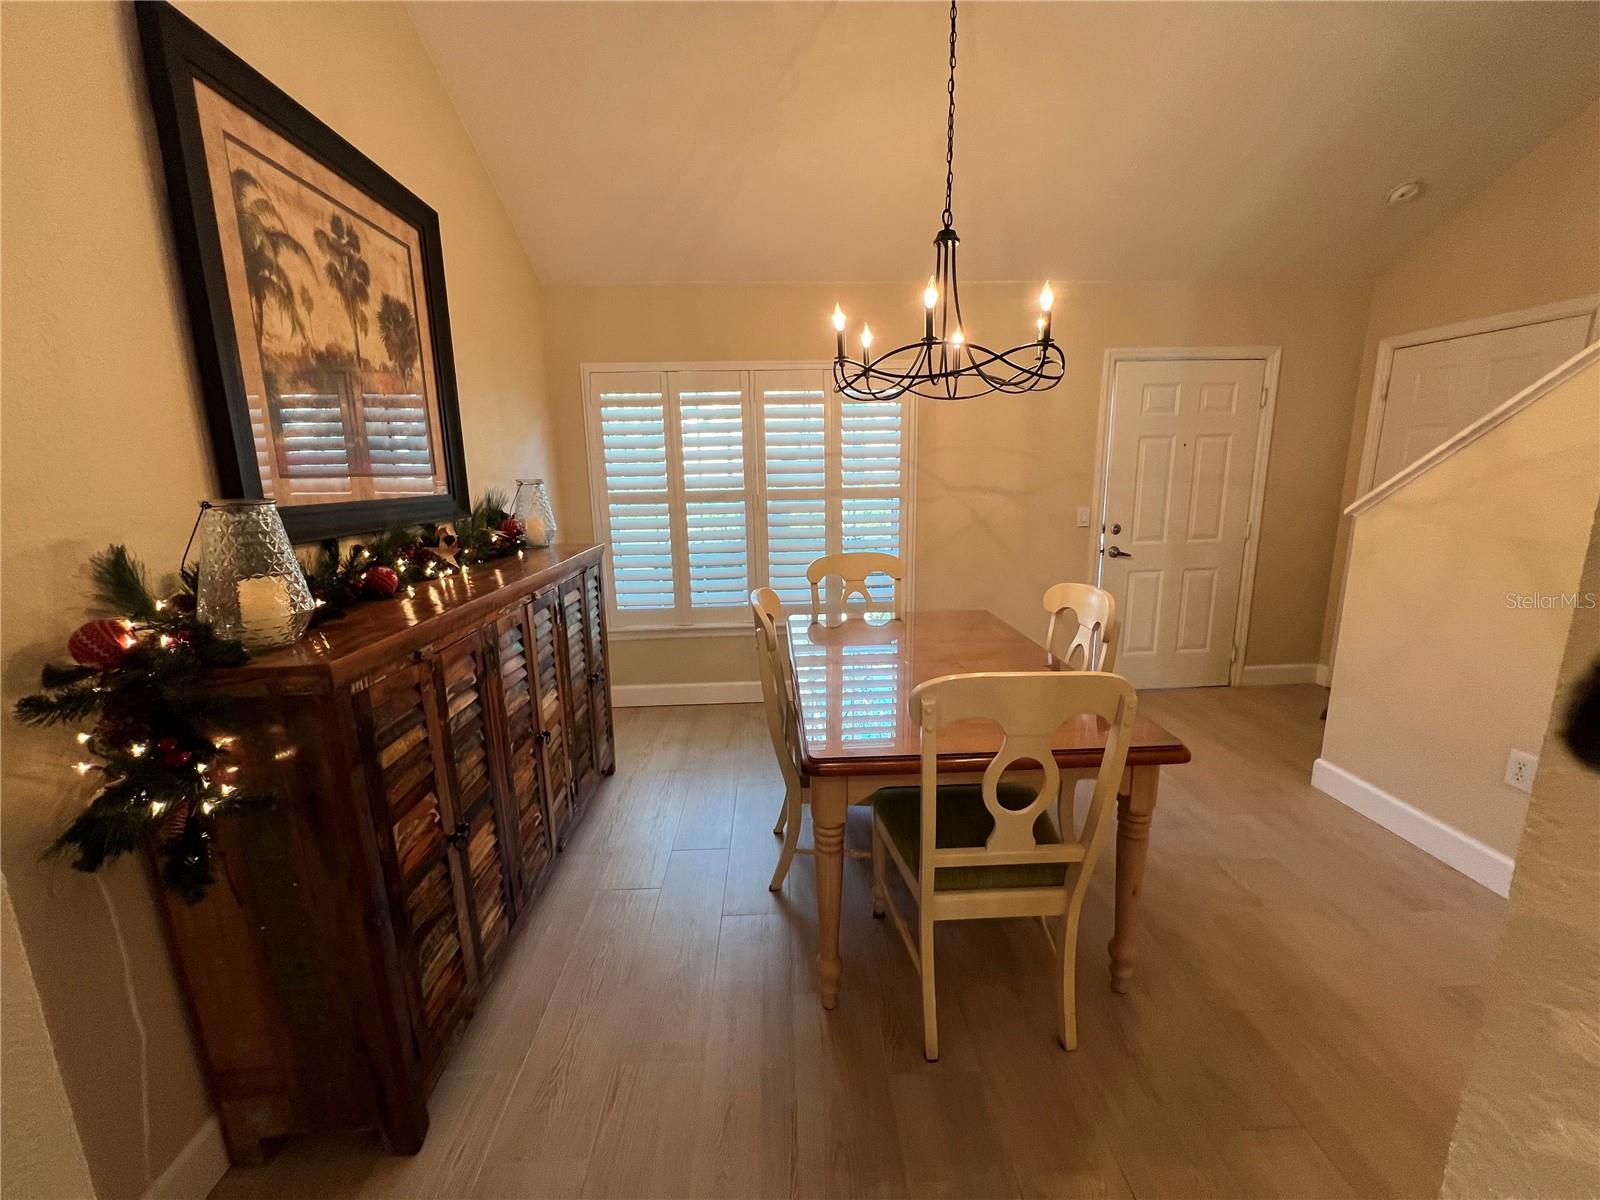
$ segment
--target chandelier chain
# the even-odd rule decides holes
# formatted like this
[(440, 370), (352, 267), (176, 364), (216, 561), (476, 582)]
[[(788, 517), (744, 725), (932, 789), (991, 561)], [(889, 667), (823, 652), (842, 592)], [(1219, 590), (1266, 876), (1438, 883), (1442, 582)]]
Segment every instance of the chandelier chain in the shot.
[(953, 222), (952, 197), (953, 191), (953, 154), (955, 111), (955, 88), (957, 25), (957, 0), (952, 0), (950, 7), (950, 36), (949, 75), (947, 87), (948, 100), (946, 165), (947, 169), (945, 202), (942, 217), (944, 229), (951, 229)]

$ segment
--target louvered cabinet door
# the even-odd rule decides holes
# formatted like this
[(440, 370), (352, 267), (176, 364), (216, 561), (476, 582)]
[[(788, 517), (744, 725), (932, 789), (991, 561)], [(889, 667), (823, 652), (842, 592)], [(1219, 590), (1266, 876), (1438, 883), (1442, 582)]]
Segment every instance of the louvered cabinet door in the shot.
[(534, 661), (533, 681), (536, 723), (551, 832), (558, 846), (564, 841), (572, 816), (572, 761), (568, 741), (568, 727), (561, 647), (561, 626), (557, 592), (552, 589), (538, 593), (527, 606)]
[(559, 584), (560, 621), (570, 750), (573, 780), (573, 817), (581, 814), (598, 782), (592, 715), (589, 644), (585, 618), (585, 597), (582, 575), (577, 575)]
[(456, 858), (449, 850), (442, 748), (432, 674), (426, 666), (410, 663), (376, 678), (357, 691), (355, 707), (369, 785), (392, 836), (402, 911), (396, 915), (397, 936), (418, 988), (413, 998), (421, 1058), (430, 1064), (474, 999), (477, 979), (464, 887)]
[(606, 641), (604, 584), (601, 566), (596, 564), (584, 570), (585, 622), (589, 665), (590, 703), (596, 768), (603, 774), (610, 775), (615, 769), (614, 736)]
[(503, 829), (498, 777), (504, 766), (488, 703), (489, 689), (498, 685), (493, 676), (491, 642), (479, 629), (434, 653), (433, 664), (449, 785), (448, 817), (454, 820), (447, 836), (460, 862), (473, 921), (481, 970), (487, 972), (499, 959), (513, 914), (510, 875), (515, 859), (506, 849), (516, 843)]
[(497, 617), (493, 627), (498, 686), (498, 710), (506, 754), (506, 782), (511, 802), (507, 809), (517, 825), (517, 893), (520, 899), (535, 887), (552, 860), (554, 845), (546, 809), (542, 746), (536, 717), (535, 668), (532, 640), (527, 631), (525, 605)]

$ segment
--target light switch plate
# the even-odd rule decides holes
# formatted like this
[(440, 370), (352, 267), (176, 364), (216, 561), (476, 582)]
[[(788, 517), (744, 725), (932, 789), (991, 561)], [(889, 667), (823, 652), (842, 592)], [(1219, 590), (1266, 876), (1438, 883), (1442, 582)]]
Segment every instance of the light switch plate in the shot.
[(1538, 767), (1538, 757), (1519, 750), (1513, 750), (1509, 753), (1504, 778), (1504, 782), (1526, 793), (1531, 794)]
[(1079, 506), (1077, 510), (1077, 526), (1081, 528), (1088, 528), (1090, 521), (1090, 510), (1089, 506)]

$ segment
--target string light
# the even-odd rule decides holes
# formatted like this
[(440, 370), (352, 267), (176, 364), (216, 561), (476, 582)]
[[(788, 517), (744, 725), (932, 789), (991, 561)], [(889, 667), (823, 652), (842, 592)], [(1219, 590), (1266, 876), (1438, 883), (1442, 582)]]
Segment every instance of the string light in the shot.
[(140, 743), (136, 742), (129, 745), (129, 752), (131, 756), (137, 758), (141, 757), (146, 753), (147, 747), (144, 743)]
[(80, 775), (85, 775), (91, 770), (95, 768), (95, 764), (85, 761), (80, 761), (72, 765), (74, 770)]
[(77, 743), (81, 745), (87, 745), (91, 740), (92, 734), (86, 731), (80, 731), (74, 736)]
[(219, 794), (225, 798), (229, 796), (236, 790), (234, 786), (224, 783), (218, 785)]
[(158, 800), (150, 802), (149, 809), (151, 817), (158, 816), (165, 810), (166, 806), (165, 802)]
[(238, 739), (232, 735), (222, 735), (214, 739), (214, 744), (220, 748), (227, 748), (233, 746)]

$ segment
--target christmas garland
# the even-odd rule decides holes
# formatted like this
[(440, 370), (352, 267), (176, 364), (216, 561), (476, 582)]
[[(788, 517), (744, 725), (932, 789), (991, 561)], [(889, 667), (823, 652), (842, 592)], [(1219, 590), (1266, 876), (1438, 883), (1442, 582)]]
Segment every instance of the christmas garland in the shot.
[[(271, 794), (249, 791), (236, 782), (238, 768), (229, 751), (235, 736), (218, 731), (227, 721), (227, 700), (198, 685), (205, 671), (244, 665), (250, 656), (241, 643), (220, 638), (196, 614), (196, 573), (186, 567), (180, 573), (183, 590), (162, 600), (153, 596), (144, 567), (118, 544), (90, 559), (94, 611), (102, 614), (80, 626), (67, 641), (72, 666), (46, 665), (41, 672), (41, 691), (19, 699), (14, 714), (27, 725), (90, 724), (75, 735), (86, 756), (72, 767), (82, 776), (97, 773), (100, 789), (46, 852), (74, 854), (73, 868), (90, 873), (150, 840), (160, 854), (164, 881), (192, 904), (201, 899), (211, 881), (211, 840), (216, 816), (272, 801)], [(505, 511), (503, 496), (488, 492), (457, 525), (393, 529), (341, 555), (337, 542), (324, 543), (305, 575), (318, 606), (313, 623), (338, 618), (352, 605), (412, 593), (416, 582), (459, 572), (471, 564), (519, 554), (528, 548), (521, 522)]]
[(410, 595), (416, 583), (459, 572), (467, 566), (520, 553), (528, 547), (522, 522), (507, 511), (502, 493), (485, 492), (466, 517), (451, 526), (425, 525), (419, 529), (397, 528), (382, 533), (367, 543), (357, 543), (342, 555), (337, 541), (322, 542), (315, 562), (306, 572), (307, 583), (318, 606), (312, 620), (313, 625), (342, 616), (349, 607), (364, 601), (389, 599), (403, 592)]
[(236, 771), (227, 749), (234, 739), (212, 732), (224, 710), (224, 701), (195, 687), (203, 671), (244, 664), (249, 656), (238, 642), (221, 639), (196, 618), (191, 576), (185, 576), (185, 590), (163, 601), (153, 597), (142, 565), (116, 544), (89, 561), (96, 609), (109, 614), (80, 625), (67, 644), (75, 666), (44, 666), (40, 692), (20, 699), (14, 712), (22, 722), (38, 726), (94, 721), (76, 736), (87, 757), (73, 766), (80, 775), (100, 774), (100, 790), (50, 847), (51, 852), (75, 851), (74, 868), (90, 873), (152, 838), (160, 851), (164, 880), (190, 902), (198, 901), (211, 881), (210, 842), (214, 814), (268, 799), (242, 791), (231, 781)]

